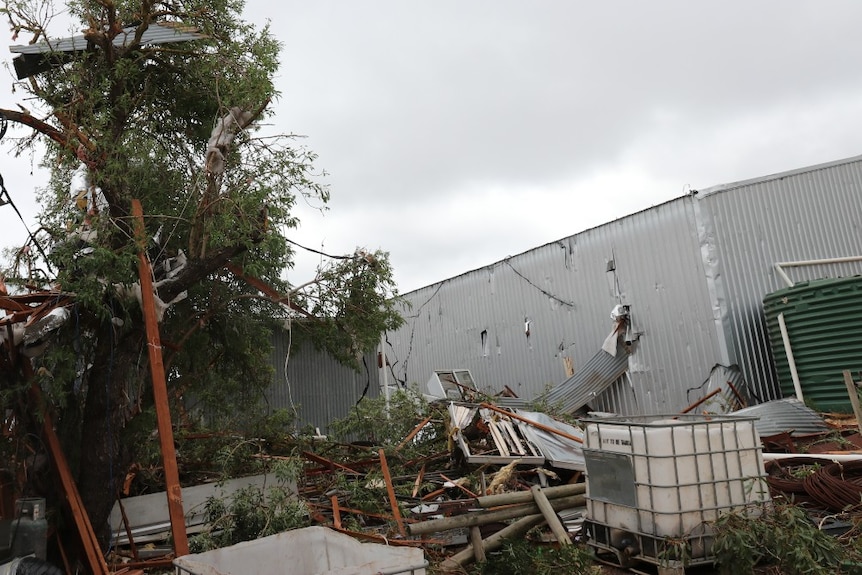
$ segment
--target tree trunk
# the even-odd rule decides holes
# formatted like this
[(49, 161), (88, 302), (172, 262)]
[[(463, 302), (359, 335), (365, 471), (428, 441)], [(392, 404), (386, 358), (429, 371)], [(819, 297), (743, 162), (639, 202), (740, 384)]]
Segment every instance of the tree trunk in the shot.
[(132, 455), (121, 450), (121, 435), (129, 408), (128, 386), (146, 372), (146, 355), (141, 352), (144, 339), (141, 330), (134, 329), (118, 335), (110, 322), (103, 322), (100, 332), (93, 365), (89, 372), (87, 380), (87, 393), (81, 432), (81, 453), (78, 486), (82, 500), (99, 541), (105, 549), (110, 539), (108, 518)]

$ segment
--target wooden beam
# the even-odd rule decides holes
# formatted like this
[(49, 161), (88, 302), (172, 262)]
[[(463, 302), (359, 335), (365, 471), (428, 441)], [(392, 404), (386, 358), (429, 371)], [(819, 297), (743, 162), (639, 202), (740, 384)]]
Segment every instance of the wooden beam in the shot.
[(304, 458), (327, 467), (330, 471), (334, 471), (336, 469), (355, 475), (360, 475), (360, 473), (351, 468), (328, 459), (308, 451), (303, 451), (302, 454)]
[(421, 467), (419, 472), (414, 483), (414, 487), (411, 496), (415, 498), (417, 496), (424, 478), (426, 467), (424, 463)]
[(335, 528), (342, 529), (341, 516), (338, 499), (337, 495), (331, 495), (331, 501), (333, 516), (333, 523)]
[(460, 484), (456, 481), (449, 478), (441, 473), (440, 476), (443, 480), (451, 483), (457, 488), (464, 492), (468, 495), (473, 498), (478, 498), (479, 496), (475, 493), (471, 491), (467, 488)]
[(252, 286), (276, 303), (288, 306), (292, 310), (297, 312), (308, 318), (314, 318), (314, 316), (306, 310), (294, 304), (289, 297), (281, 294), (271, 286), (259, 278), (246, 274), (242, 268), (233, 263), (229, 263), (224, 267), (226, 269)]
[(144, 226), (142, 205), (139, 200), (133, 199), (132, 210), (135, 221), (135, 235), (138, 246), (138, 263), (141, 288), (141, 303), (146, 327), (147, 343), (157, 420), (157, 425), (165, 477), (167, 499), (174, 550), (177, 557), (189, 554), (189, 549), (175, 449), (167, 388), (161, 350), (160, 337), (155, 306), (151, 267), (146, 255), (146, 235)]

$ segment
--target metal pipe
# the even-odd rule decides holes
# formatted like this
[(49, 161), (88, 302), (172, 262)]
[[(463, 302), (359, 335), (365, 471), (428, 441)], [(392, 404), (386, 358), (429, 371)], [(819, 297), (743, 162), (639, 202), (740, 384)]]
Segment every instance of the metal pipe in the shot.
[(794, 283), (790, 277), (787, 274), (782, 267), (782, 264), (778, 263), (774, 265), (776, 271), (780, 277), (788, 287), (793, 287)]
[(830, 258), (824, 259), (806, 260), (776, 263), (774, 266), (779, 275), (789, 287), (793, 287), (794, 283), (789, 277), (783, 269), (783, 267), (800, 267), (816, 265), (821, 265), (862, 261), (862, 256), (845, 256), (847, 257)]
[(762, 453), (763, 461), (775, 461), (785, 459), (803, 457), (813, 459), (818, 459), (826, 461), (839, 462), (849, 462), (862, 460), (862, 453), (852, 454), (821, 454), (767, 453)]
[(778, 315), (778, 321), (782, 337), (783, 344), (791, 372), (792, 379), (797, 399), (804, 402), (804, 399), (794, 357), (791, 346), (788, 332), (783, 312)]
[(417, 571), (425, 569), (429, 566), (429, 562), (426, 561), (421, 564), (404, 567), (398, 567), (390, 568), (382, 570), (376, 572), (375, 575), (396, 575), (408, 573), (413, 574)]

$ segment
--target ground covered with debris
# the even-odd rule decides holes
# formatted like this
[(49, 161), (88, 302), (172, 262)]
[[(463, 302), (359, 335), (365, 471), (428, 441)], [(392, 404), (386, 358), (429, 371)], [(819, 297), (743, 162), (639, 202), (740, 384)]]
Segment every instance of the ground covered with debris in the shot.
[[(780, 458), (767, 460), (766, 477), (772, 500), (756, 510), (730, 511), (714, 523), (709, 564), (692, 560), (692, 542), (665, 538), (656, 562), (626, 561), (625, 543), (615, 554), (589, 543), (590, 533), (584, 530), (586, 508), (584, 467), (558, 454), (563, 467), (536, 456), (541, 440), (533, 441), (520, 429), (525, 425), (554, 436), (580, 451), (578, 421), (552, 415), (540, 422), (493, 404), (490, 397), (476, 403), (440, 401), (429, 403), (416, 394), (398, 393), (387, 404), (383, 398), (363, 400), (344, 420), (334, 422), (325, 437), (313, 430), (296, 431), (288, 413), (277, 413), (255, 438), (191, 427), (177, 434), (179, 466), (184, 485), (210, 486), (210, 491), (186, 512), (199, 518), (189, 524), (189, 541), (193, 555), (316, 525), (361, 541), (397, 548), (421, 548), (429, 573), (513, 574), (590, 573), (657, 572), (661, 564), (686, 567), (688, 573), (862, 573), (857, 537), (862, 483), (861, 464), (826, 462), (814, 459), (815, 452), (837, 452), (852, 458), (860, 443), (854, 420), (840, 418), (829, 423), (827, 432), (803, 436), (767, 437), (770, 452), (785, 451)], [(169, 546), (130, 515), (115, 525), (115, 544), (110, 558), (113, 569), (158, 567), (171, 559)], [(130, 468), (125, 485), (127, 506), (159, 489), (161, 477), (157, 459)], [(219, 490), (242, 476), (264, 478), (229, 490)]]

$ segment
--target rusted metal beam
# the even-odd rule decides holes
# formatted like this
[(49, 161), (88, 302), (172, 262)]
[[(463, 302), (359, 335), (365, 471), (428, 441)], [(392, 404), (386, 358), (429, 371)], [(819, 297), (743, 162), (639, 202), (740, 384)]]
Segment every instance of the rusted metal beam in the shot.
[(690, 405), (680, 412), (681, 414), (685, 414), (690, 412), (698, 407), (722, 391), (723, 390), (719, 387), (714, 390), (705, 396)]
[(22, 362), (24, 376), (32, 382), (29, 392), (31, 401), (34, 406), (39, 406), (40, 414), (42, 418), (45, 441), (60, 482), (63, 494), (69, 507), (79, 534), (89, 567), (94, 575), (108, 575), (109, 571), (88, 515), (81, 499), (66, 458), (54, 428), (53, 419), (44, 404), (42, 392), (34, 378), (34, 373), (29, 359)]
[(340, 508), (339, 507), (339, 503), (337, 495), (331, 495), (331, 501), (333, 516), (333, 522), (334, 526), (338, 529), (342, 528)]
[(402, 441), (395, 449), (396, 452), (399, 451), (409, 442), (431, 421), (432, 417), (428, 416), (419, 423), (414, 428)]
[(399, 531), (402, 536), (406, 536), (406, 532), (403, 520), (400, 511), (392, 482), (391, 477), (384, 450), (380, 448), (379, 455), (383, 476), (386, 486), (389, 499), (392, 509), (393, 515), (396, 521)]
[(135, 221), (135, 235), (138, 246), (138, 263), (141, 288), (141, 303), (146, 327), (147, 343), (161, 451), (165, 476), (167, 499), (174, 550), (177, 556), (187, 555), (189, 551), (178, 471), (166, 382), (161, 350), (160, 337), (156, 315), (151, 267), (146, 255), (146, 236), (144, 226), (142, 205), (139, 200), (133, 199), (132, 210)]
[(316, 463), (326, 466), (332, 471), (336, 469), (355, 475), (360, 475), (360, 473), (351, 468), (328, 459), (308, 451), (303, 451), (302, 454), (305, 458)]
[(490, 404), (486, 403), (481, 403), (480, 407), (491, 410), (530, 425), (548, 433), (554, 434), (579, 443), (584, 443), (583, 439), (546, 425), (540, 423)]

